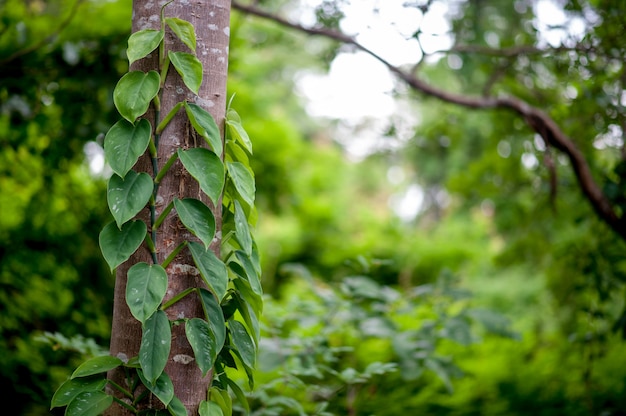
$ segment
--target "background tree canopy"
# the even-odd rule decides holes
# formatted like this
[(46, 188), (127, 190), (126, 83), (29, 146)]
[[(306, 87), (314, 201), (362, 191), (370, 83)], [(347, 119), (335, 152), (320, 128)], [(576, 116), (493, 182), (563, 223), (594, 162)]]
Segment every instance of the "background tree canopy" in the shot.
[[(412, 41), (415, 53), (401, 62), (385, 61), (394, 81), (389, 96), (395, 106), (390, 116), (353, 119), (311, 117), (302, 79), (326, 72), (341, 59), (358, 53), (385, 59), (384, 51), (370, 49), (366, 35), (353, 37), (355, 9), (364, 28), (386, 18), (384, 2), (269, 0), (235, 4), (231, 24), (229, 92), (253, 143), (259, 219), (256, 234), (262, 256), (264, 288), (268, 293), (256, 386), (249, 401), (254, 415), (292, 414), (393, 415), (406, 413), (482, 415), (549, 414), (623, 414), (626, 371), (622, 337), (626, 330), (624, 303), (626, 272), (623, 217), (626, 201), (623, 131), (626, 127), (623, 22), (624, 1), (438, 1), (392, 2), (413, 25), (389, 25), (386, 31)], [(130, 30), (131, 1), (3, 1), (0, 5), (0, 389), (26, 415), (47, 414), (52, 393), (85, 355), (99, 354), (108, 344), (113, 281), (97, 246), (97, 234), (108, 219), (104, 180), (109, 172), (101, 157), (102, 138), (115, 119), (112, 90), (126, 67), (125, 47)], [(408, 196), (421, 195), (420, 209), (400, 217), (397, 209)], [(350, 147), (372, 136), (377, 144), (355, 159)], [(444, 40), (442, 50), (427, 49), (433, 36)], [(356, 71), (365, 92), (375, 83)]]

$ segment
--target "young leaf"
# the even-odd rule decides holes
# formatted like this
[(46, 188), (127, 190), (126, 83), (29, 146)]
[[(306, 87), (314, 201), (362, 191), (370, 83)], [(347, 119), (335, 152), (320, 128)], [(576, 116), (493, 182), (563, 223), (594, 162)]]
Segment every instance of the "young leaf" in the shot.
[(131, 71), (123, 76), (118, 82), (114, 90), (113, 95), (114, 103), (119, 113), (132, 124), (140, 116), (146, 113), (150, 103), (157, 94), (160, 87), (160, 75), (155, 71), (151, 71), (147, 73), (140, 71)]
[(204, 377), (213, 366), (218, 353), (215, 336), (212, 331), (208, 322), (199, 318), (188, 319), (185, 325), (185, 330), (187, 338), (193, 350), (196, 361)]
[(236, 349), (237, 349), (242, 360), (245, 365), (251, 368), (255, 368), (256, 356), (256, 348), (252, 339), (241, 322), (232, 319), (229, 320), (229, 324), (231, 339)]
[(235, 200), (235, 213), (234, 217), (235, 221), (235, 236), (237, 241), (245, 253), (249, 256), (252, 254), (252, 239), (250, 231), (248, 225), (248, 221), (239, 201)]
[(126, 301), (133, 316), (138, 320), (143, 323), (157, 310), (162, 301), (167, 289), (168, 278), (165, 270), (159, 265), (149, 264), (142, 262), (134, 265), (128, 270), (126, 292)]
[(191, 198), (180, 199), (174, 199), (174, 206), (182, 223), (197, 237), (204, 243), (206, 250), (214, 237), (216, 229), (215, 219), (211, 211), (202, 201)]
[(150, 29), (146, 29), (135, 32), (128, 38), (128, 47), (126, 53), (129, 61), (129, 65), (138, 60), (145, 57), (158, 47), (164, 36), (164, 32), (159, 30)]
[(154, 384), (148, 380), (141, 369), (137, 369), (137, 373), (143, 384), (167, 407), (174, 398), (174, 389), (173, 384), (169, 376), (163, 371)]
[(148, 120), (142, 119), (135, 124), (129, 123), (127, 120), (123, 119), (113, 125), (106, 134), (104, 142), (104, 147), (105, 157), (113, 171), (118, 175), (123, 178), (134, 165), (138, 159), (146, 150), (150, 141), (151, 133), (151, 126)]
[(201, 107), (195, 104), (185, 102), (185, 109), (188, 117), (192, 125), (197, 132), (199, 134), (204, 138), (218, 156), (222, 154), (223, 148), (222, 139), (217, 125), (212, 115)]
[(110, 177), (107, 188), (107, 200), (109, 208), (120, 230), (122, 225), (132, 218), (144, 208), (150, 199), (154, 188), (152, 178), (147, 173), (143, 172), (138, 173), (131, 170), (123, 178), (115, 174)]
[(223, 312), (214, 294), (204, 288), (200, 288), (200, 294), (206, 317), (210, 327), (215, 337), (216, 348), (217, 352), (221, 350), (224, 344), (226, 336), (225, 322)]
[(123, 225), (121, 229), (118, 228), (115, 222), (111, 222), (104, 227), (99, 236), (99, 243), (104, 258), (109, 266), (111, 271), (129, 258), (134, 253), (144, 240), (147, 229), (146, 225), (141, 221), (131, 221)]
[(250, 259), (246, 254), (246, 253), (240, 250), (236, 250), (235, 254), (240, 263), (243, 267), (245, 271), (247, 279), (253, 291), (259, 295), (263, 294), (259, 276), (253, 264)]
[(199, 409), (199, 416), (224, 416), (222, 409), (219, 404), (213, 402), (201, 401)]
[(195, 55), (184, 52), (169, 52), (168, 55), (171, 62), (174, 66), (176, 70), (181, 76), (186, 86), (197, 95), (202, 81), (203, 69), (202, 64)]
[(217, 297), (220, 302), (226, 293), (228, 282), (228, 275), (226, 267), (222, 261), (210, 250), (205, 250), (200, 244), (193, 242), (189, 242), (189, 248), (195, 263), (199, 270), (201, 275), (209, 287)]
[(246, 203), (251, 206), (254, 204), (255, 194), (255, 185), (254, 178), (250, 170), (246, 166), (239, 162), (227, 162), (227, 166), (228, 172), (234, 184), (237, 191)]
[(142, 337), (139, 352), (139, 360), (144, 376), (152, 385), (156, 384), (157, 380), (162, 374), (168, 359), (171, 347), (171, 330), (170, 323), (164, 311), (158, 310), (151, 316), (146, 321), (142, 326)]
[(231, 136), (235, 141), (239, 143), (252, 155), (252, 144), (250, 139), (247, 133), (241, 124), (241, 120), (239, 115), (236, 111), (232, 109), (228, 109), (226, 119), (226, 125)]
[(166, 24), (168, 25), (180, 40), (194, 52), (196, 51), (196, 38), (194, 26), (190, 22), (177, 18), (168, 17), (164, 19)]
[(223, 163), (217, 155), (208, 149), (202, 148), (192, 148), (188, 150), (178, 150), (179, 157), (185, 168), (199, 183), (202, 190), (211, 200), (216, 205), (223, 189), (225, 179)]
[(90, 359), (81, 364), (73, 373), (71, 376), (72, 379), (79, 377), (84, 377), (102, 373), (104, 373), (123, 364), (123, 363), (119, 358), (107, 355), (103, 356), (98, 356)]
[(113, 401), (113, 397), (100, 391), (93, 392), (84, 392), (75, 397), (70, 403), (66, 409), (65, 416), (97, 416), (103, 413), (107, 409), (109, 408)]
[(66, 380), (55, 392), (51, 401), (51, 409), (57, 407), (66, 406), (78, 395), (83, 392), (96, 391), (101, 391), (108, 382), (101, 376), (94, 376), (96, 377), (91, 377), (71, 379)]

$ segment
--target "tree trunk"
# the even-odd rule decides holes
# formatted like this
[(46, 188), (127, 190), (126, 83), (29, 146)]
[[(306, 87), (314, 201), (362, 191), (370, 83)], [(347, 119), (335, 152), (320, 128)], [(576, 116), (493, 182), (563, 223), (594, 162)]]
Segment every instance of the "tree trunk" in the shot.
[[(223, 137), (225, 113), (230, 11), (230, 0), (176, 0), (165, 7), (164, 17), (176, 17), (191, 22), (195, 27), (197, 39), (196, 53), (204, 68), (203, 81), (198, 96), (188, 90), (181, 78), (170, 64), (161, 99), (160, 119), (179, 102), (185, 100), (195, 103), (207, 110), (215, 118)], [(203, 378), (197, 364), (192, 359), (194, 355), (185, 335), (184, 325), (174, 325), (172, 329), (172, 344), (169, 359), (165, 371), (172, 380), (176, 397), (181, 400), (190, 414), (197, 414), (199, 403), (206, 398), (207, 389), (212, 379), (212, 373)], [(131, 314), (125, 301), (126, 275), (130, 266), (141, 261), (152, 263), (147, 249), (142, 248), (117, 269), (110, 354), (125, 359), (138, 356), (141, 337), (141, 324)], [(216, 237), (210, 247), (219, 257), (221, 241), (221, 203), (213, 206), (178, 160), (167, 173), (160, 184), (156, 200), (157, 215), (175, 198), (191, 197), (203, 200), (212, 210), (216, 220)], [(160, 168), (179, 147), (188, 148), (206, 145), (203, 139), (195, 134), (184, 112), (180, 111), (167, 126), (160, 136), (158, 146), (158, 163)], [(203, 284), (188, 250), (182, 250), (166, 269), (169, 283), (165, 301), (189, 287), (196, 287)], [(175, 213), (171, 212), (158, 230), (156, 249), (158, 261), (162, 262), (181, 242), (195, 239), (179, 221)], [(133, 0), (132, 32), (144, 29), (160, 29), (160, 12), (165, 1)], [(187, 296), (165, 311), (171, 321), (182, 318), (203, 317), (203, 311), (199, 299), (195, 296)], [(158, 55), (156, 50), (152, 55), (134, 63), (132, 69), (141, 71), (158, 70)], [(174, 36), (166, 25), (165, 36), (165, 50), (190, 52), (186, 46)], [(134, 169), (152, 174), (152, 166), (148, 157), (142, 157)], [(109, 373), (109, 378), (124, 387), (128, 387), (122, 370), (116, 370)], [(121, 406), (114, 404), (106, 415), (128, 415), (133, 414)], [(155, 399), (142, 404), (141, 408), (150, 408), (161, 404)], [(147, 116), (153, 127), (157, 125), (153, 108)], [(138, 216), (149, 224), (149, 213), (147, 209)], [(121, 398), (115, 390), (110, 391)]]

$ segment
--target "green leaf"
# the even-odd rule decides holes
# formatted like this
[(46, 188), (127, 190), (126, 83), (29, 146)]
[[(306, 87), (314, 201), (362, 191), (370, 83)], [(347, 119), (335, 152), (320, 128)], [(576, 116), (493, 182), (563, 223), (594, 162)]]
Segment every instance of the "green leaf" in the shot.
[(148, 120), (142, 119), (133, 124), (123, 119), (114, 124), (109, 130), (105, 136), (104, 145), (105, 158), (113, 171), (123, 179), (128, 171), (134, 166), (138, 159), (146, 150), (149, 144), (151, 135), (151, 126)]
[(176, 18), (169, 17), (164, 19), (166, 24), (167, 24), (181, 41), (193, 51), (196, 52), (196, 36), (194, 26), (188, 21)]
[(174, 199), (174, 206), (182, 223), (197, 237), (204, 243), (207, 250), (215, 235), (216, 228), (215, 219), (211, 211), (202, 201), (191, 198), (180, 199)]
[(100, 391), (96, 391), (92, 392), (83, 392), (76, 396), (70, 403), (66, 409), (65, 416), (96, 416), (102, 414), (107, 409), (108, 409), (113, 402), (113, 397)]
[(209, 402), (218, 404), (222, 411), (225, 416), (232, 416), (232, 400), (227, 390), (224, 390), (214, 385), (209, 388), (208, 396)]
[(201, 401), (199, 408), (199, 416), (224, 416), (223, 410), (219, 404), (213, 402)]
[(145, 73), (141, 71), (133, 71), (124, 75), (118, 82), (114, 90), (113, 95), (114, 103), (119, 113), (127, 120), (132, 123), (140, 116), (146, 113), (150, 103), (157, 94), (160, 87), (160, 76), (156, 71), (152, 71)]
[(257, 316), (252, 309), (252, 307), (238, 294), (236, 294), (237, 303), (237, 307), (247, 327), (251, 331), (250, 334), (255, 344), (257, 344), (260, 337), (260, 328)]
[(260, 316), (262, 312), (263, 308), (263, 300), (262, 296), (256, 293), (252, 290), (250, 285), (247, 279), (245, 279), (245, 272), (241, 266), (235, 262), (231, 262), (228, 266), (233, 270), (233, 267), (239, 269), (242, 276), (238, 279), (234, 279), (233, 284), (234, 282), (235, 287), (244, 301), (251, 307), (253, 312), (258, 316)]
[(210, 150), (203, 148), (192, 148), (188, 150), (178, 149), (179, 157), (185, 168), (199, 183), (202, 190), (211, 200), (216, 205), (223, 189), (225, 178), (224, 165), (218, 156)]
[(121, 229), (118, 228), (115, 222), (111, 222), (104, 227), (99, 236), (99, 242), (102, 253), (111, 271), (129, 258), (140, 246), (146, 235), (147, 228), (144, 222), (140, 221), (131, 221), (123, 225)]
[(215, 337), (208, 322), (199, 318), (192, 318), (187, 321), (185, 325), (185, 330), (187, 338), (193, 350), (196, 361), (202, 373), (203, 378), (214, 365), (219, 350), (217, 348)]
[(171, 330), (170, 323), (165, 312), (160, 309), (150, 316), (142, 326), (142, 336), (139, 353), (139, 359), (143, 372), (144, 377), (152, 384), (154, 385), (163, 372), (168, 359), (171, 347)]
[(94, 377), (90, 377), (71, 379), (66, 380), (55, 392), (51, 401), (51, 409), (57, 407), (66, 406), (79, 394), (83, 392), (100, 391), (106, 386), (107, 382), (108, 381), (101, 376), (96, 376)]
[(195, 55), (184, 52), (169, 52), (168, 55), (171, 62), (174, 66), (176, 70), (181, 76), (186, 86), (197, 95), (199, 93), (199, 89), (202, 82), (203, 70), (202, 64)]
[(239, 115), (236, 111), (232, 109), (228, 109), (226, 117), (226, 125), (231, 136), (234, 140), (240, 144), (252, 155), (252, 143), (247, 133), (241, 124), (241, 120)]
[(155, 383), (150, 382), (146, 377), (141, 369), (138, 369), (137, 372), (143, 384), (167, 407), (174, 398), (174, 389), (173, 384), (169, 376), (164, 372), (159, 376)]
[(239, 201), (235, 200), (235, 236), (237, 241), (243, 250), (248, 256), (252, 256), (252, 239), (248, 224), (247, 218)]
[(192, 125), (198, 134), (200, 134), (211, 147), (214, 152), (219, 156), (223, 150), (223, 145), (221, 135), (218, 127), (212, 115), (201, 107), (195, 104), (185, 102), (185, 109), (188, 117)]
[(228, 172), (234, 184), (237, 191), (246, 203), (251, 206), (254, 204), (255, 194), (255, 181), (252, 172), (243, 164), (239, 162), (227, 162), (227, 166)]
[(167, 408), (171, 415), (176, 416), (188, 416), (188, 415), (187, 411), (182, 402), (178, 397), (174, 396), (171, 400), (169, 404), (168, 403)]
[(128, 40), (128, 47), (126, 53), (129, 61), (129, 65), (138, 60), (145, 57), (158, 47), (164, 37), (164, 32), (159, 30), (149, 29), (144, 29), (131, 34)]
[(148, 203), (152, 194), (154, 187), (152, 178), (147, 173), (143, 172), (138, 173), (131, 170), (123, 178), (115, 174), (110, 177), (107, 188), (107, 200), (109, 208), (119, 228), (125, 223), (141, 211)]
[(245, 394), (239, 385), (234, 381), (229, 378), (226, 378), (226, 382), (231, 389), (238, 401), (240, 405), (244, 407), (245, 411), (249, 413), (250, 411), (249, 403)]
[(189, 248), (195, 263), (199, 270), (201, 275), (208, 286), (221, 302), (226, 293), (228, 282), (228, 274), (225, 264), (210, 250), (205, 250), (200, 244), (193, 242), (189, 242)]
[(259, 276), (254, 266), (249, 257), (246, 253), (240, 250), (236, 250), (235, 254), (240, 263), (243, 267), (245, 271), (247, 279), (252, 289), (256, 294), (261, 295), (263, 294), (262, 288)]
[(252, 339), (246, 330), (245, 326), (240, 322), (230, 318), (229, 323), (231, 338), (233, 344), (239, 353), (242, 360), (245, 365), (251, 368), (255, 368), (256, 356), (256, 348)]
[(168, 283), (168, 279), (166, 271), (159, 265), (145, 263), (141, 262), (134, 265), (128, 270), (126, 290), (126, 302), (133, 316), (138, 320), (143, 323), (157, 310), (161, 303), (166, 292)]
[(200, 288), (200, 294), (207, 320), (215, 337), (216, 349), (217, 351), (221, 351), (225, 341), (226, 336), (226, 332), (224, 316), (221, 307), (213, 293), (203, 288)]
[(79, 377), (84, 377), (102, 373), (104, 373), (119, 366), (124, 363), (118, 358), (111, 356), (105, 355), (107, 356), (98, 356), (90, 359), (81, 364), (73, 373), (71, 376), (72, 379)]

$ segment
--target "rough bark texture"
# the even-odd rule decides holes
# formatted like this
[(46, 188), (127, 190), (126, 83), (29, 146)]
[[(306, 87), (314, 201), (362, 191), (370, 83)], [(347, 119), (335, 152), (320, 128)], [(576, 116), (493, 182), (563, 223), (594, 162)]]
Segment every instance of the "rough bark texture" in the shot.
[[(179, 102), (185, 100), (200, 105), (212, 114), (223, 134), (226, 100), (226, 88), (229, 38), (230, 0), (175, 0), (165, 8), (165, 17), (177, 17), (191, 22), (196, 27), (197, 43), (196, 53), (204, 68), (203, 82), (198, 96), (189, 91), (171, 64), (166, 80), (161, 101), (160, 119)], [(165, 370), (173, 381), (175, 394), (183, 403), (191, 415), (197, 414), (199, 402), (206, 399), (207, 388), (211, 380), (211, 373), (203, 378), (195, 362), (188, 359), (194, 355), (184, 333), (184, 325), (175, 325), (172, 329), (172, 347), (168, 363)], [(125, 300), (126, 275), (130, 266), (140, 261), (151, 262), (147, 249), (143, 246), (129, 261), (119, 267), (116, 274), (115, 296), (111, 345), (111, 355), (129, 358), (138, 355), (141, 336), (141, 324), (131, 316)], [(181, 163), (177, 161), (160, 184), (156, 201), (157, 215), (175, 198), (191, 197), (202, 200), (210, 206), (216, 219), (217, 233), (211, 247), (218, 256), (221, 242), (221, 202), (215, 208), (200, 191), (198, 184), (184, 169)], [(203, 139), (195, 135), (183, 110), (168, 125), (160, 137), (158, 145), (158, 164), (160, 168), (179, 147), (185, 148), (206, 146)], [(183, 249), (167, 268), (169, 283), (165, 301), (187, 288), (204, 285), (188, 251)], [(157, 243), (157, 257), (161, 263), (182, 241), (195, 239), (182, 225), (173, 210), (158, 230)], [(160, 10), (165, 1), (143, 0), (133, 0), (132, 31), (160, 28)], [(203, 311), (198, 298), (194, 295), (186, 297), (166, 311), (170, 320), (203, 316)], [(166, 25), (165, 36), (165, 50), (190, 52), (186, 46), (176, 38)], [(146, 71), (158, 68), (158, 58), (156, 50), (152, 55), (135, 63), (131, 69)], [(151, 162), (143, 157), (133, 169), (152, 173)], [(128, 415), (133, 414), (115, 403), (109, 410), (108, 415)], [(108, 375), (117, 383), (126, 387), (124, 376), (120, 371), (113, 371)], [(154, 113), (152, 109), (147, 117), (155, 128)], [(148, 210), (140, 213), (140, 218), (148, 223)], [(159, 407), (157, 398), (143, 405)]]

